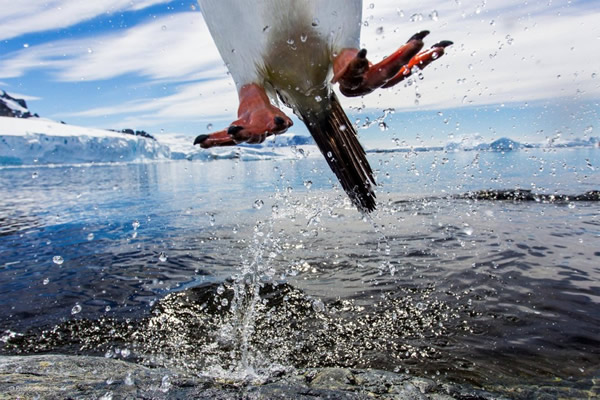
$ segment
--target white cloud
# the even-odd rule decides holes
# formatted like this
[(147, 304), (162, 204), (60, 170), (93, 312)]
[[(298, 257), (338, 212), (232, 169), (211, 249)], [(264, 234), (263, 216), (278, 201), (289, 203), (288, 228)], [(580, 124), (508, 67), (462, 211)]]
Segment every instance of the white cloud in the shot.
[[(364, 17), (370, 25), (362, 31), (362, 41), (369, 50), (369, 58), (375, 62), (390, 53), (413, 33), (425, 29), (432, 31), (426, 42), (427, 46), (444, 39), (452, 40), (455, 44), (447, 49), (447, 54), (423, 72), (424, 80), (416, 80), (420, 95), (419, 106), (415, 105), (416, 96), (414, 87), (405, 87), (402, 83), (394, 88), (369, 95), (362, 99), (347, 99), (345, 104), (370, 108), (394, 107), (401, 110), (436, 109), (515, 102), (524, 102), (563, 97), (596, 99), (600, 97), (600, 78), (592, 77), (600, 72), (600, 53), (591, 50), (600, 35), (599, 21), (600, 11), (587, 3), (567, 6), (508, 0), (504, 1), (420, 2), (416, 9), (413, 2), (375, 2), (375, 8), (365, 10)], [(383, 27), (383, 34), (376, 33), (378, 27)], [(403, 16), (396, 10), (403, 10)], [(430, 18), (434, 11), (437, 16)]]
[(28, 33), (41, 32), (49, 30), (68, 27), (104, 14), (112, 14), (117, 12), (136, 11), (156, 4), (167, 3), (172, 0), (145, 0), (141, 1), (121, 0), (94, 0), (90, 1), (74, 0), (53, 0), (49, 1), (29, 0), (18, 0), (15, 5), (15, 0), (0, 0), (0, 36), (0, 40), (10, 39)]
[(163, 97), (147, 100), (136, 100), (112, 106), (102, 107), (64, 115), (79, 117), (100, 117), (108, 115), (140, 115), (147, 126), (149, 120), (158, 122), (169, 118), (174, 119), (193, 116), (195, 120), (208, 120), (212, 119), (220, 120), (223, 115), (232, 116), (237, 112), (237, 97), (233, 83), (227, 79), (216, 79), (182, 85), (176, 88), (176, 93)]
[(29, 47), (7, 55), (0, 63), (0, 77), (7, 78), (19, 77), (34, 69), (42, 69), (54, 72), (59, 81), (87, 81), (108, 79), (127, 74), (135, 74), (155, 80), (159, 79), (175, 81), (222, 76), (226, 71), (199, 12), (186, 12), (164, 17), (130, 28), (121, 32), (73, 40), (62, 40)]

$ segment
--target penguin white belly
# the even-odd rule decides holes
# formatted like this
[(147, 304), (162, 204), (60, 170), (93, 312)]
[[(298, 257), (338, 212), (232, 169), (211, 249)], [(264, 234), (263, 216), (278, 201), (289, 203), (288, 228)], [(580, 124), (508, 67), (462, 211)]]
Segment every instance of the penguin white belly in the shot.
[[(238, 88), (249, 83), (257, 83), (262, 84), (269, 79), (268, 75), (286, 66), (286, 60), (296, 59), (299, 61), (287, 63), (289, 69), (308, 68), (309, 64), (303, 63), (311, 58), (316, 45), (320, 47), (320, 59), (324, 54), (329, 58), (326, 68), (330, 68), (331, 54), (345, 48), (355, 48), (359, 46), (362, 9), (362, 0), (199, 0), (199, 4), (205, 20), (218, 49)], [(312, 42), (312, 46), (304, 45), (307, 41)], [(297, 55), (304, 50), (305, 54)]]

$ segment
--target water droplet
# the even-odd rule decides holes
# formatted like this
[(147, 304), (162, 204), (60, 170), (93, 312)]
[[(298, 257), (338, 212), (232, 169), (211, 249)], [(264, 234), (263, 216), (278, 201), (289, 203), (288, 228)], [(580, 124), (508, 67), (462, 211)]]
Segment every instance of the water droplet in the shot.
[(221, 285), (217, 287), (216, 291), (218, 295), (222, 295), (225, 291), (225, 287), (222, 285)]
[(385, 131), (389, 128), (388, 127), (386, 123), (382, 121), (382, 122), (379, 123), (379, 128), (381, 131)]
[(44, 280), (43, 278), (43, 282), (42, 280), (43, 285), (47, 285), (50, 281), (49, 278), (45, 278)]
[(310, 24), (314, 27), (317, 27), (318, 26), (320, 22), (318, 18), (315, 18), (312, 20), (312, 24)]
[(420, 13), (416, 13), (412, 15), (411, 16), (409, 20), (412, 22), (418, 22), (423, 20), (423, 15)]
[(314, 97), (315, 101), (320, 102), (322, 101), (322, 97), (318, 95)]
[(60, 265), (62, 265), (64, 261), (63, 257), (59, 255), (55, 256), (54, 256), (52, 260), (55, 264)]
[(287, 40), (287, 42), (289, 45), (293, 45), (295, 42), (294, 40), (290, 38), (290, 39)]
[(571, 209), (577, 208), (576, 207), (575, 203), (572, 202), (568, 204), (568, 208)]
[(80, 313), (82, 309), (82, 306), (78, 303), (76, 303), (73, 307), (71, 311), (71, 314), (74, 315)]
[(220, 303), (221, 305), (225, 307), (226, 306), (227, 306), (229, 302), (228, 301), (226, 298), (223, 298)]
[(168, 257), (167, 257), (166, 253), (161, 251), (158, 258), (159, 258), (160, 262), (166, 262)]
[(302, 42), (306, 42), (308, 37), (305, 33), (302, 33), (300, 37), (300, 38)]
[(375, 6), (374, 3), (370, 3), (369, 5), (369, 9), (374, 9)]
[(39, 178), (38, 177), (38, 172), (33, 172), (31, 176), (32, 178), (33, 179)]
[(384, 30), (385, 29), (381, 26), (376, 29), (376, 34), (381, 35), (379, 34), (383, 34)]
[(134, 385), (134, 381), (131, 375), (131, 373), (129, 373), (124, 380), (125, 385), (132, 386)]
[(29, 44), (28, 43), (24, 43), (23, 46), (24, 48), (28, 48), (29, 46)]
[(312, 302), (312, 307), (315, 312), (319, 312), (320, 313), (325, 311), (325, 306), (323, 302), (319, 299), (314, 299)]
[(270, 30), (270, 26), (267, 25), (263, 27), (263, 32), (268, 32)]
[(304, 186), (308, 189), (310, 189), (312, 185), (313, 184), (311, 180), (306, 180), (308, 181), (304, 181)]
[(208, 123), (206, 126), (206, 127), (207, 130), (211, 130), (213, 128), (213, 124), (212, 123)]
[(132, 226), (135, 231), (136, 230), (139, 228), (140, 224), (140, 222), (136, 220), (132, 223)]
[(89, 48), (87, 48), (87, 52), (90, 54), (93, 53), (93, 49)]
[(165, 31), (167, 30), (167, 26), (166, 25), (162, 25), (161, 28), (164, 32)]
[(257, 199), (254, 203), (253, 207), (256, 209), (261, 209), (263, 207), (264, 203), (261, 199)]
[(434, 10), (429, 14), (429, 18), (434, 21), (438, 21), (439, 18), (438, 13), (436, 10)]
[(94, 233), (89, 233), (87, 236), (87, 240), (89, 241), (93, 240), (95, 236)]
[(171, 387), (170, 377), (167, 375), (166, 375), (162, 378), (160, 387), (159, 389), (164, 393), (167, 393)]
[(109, 312), (111, 310), (111, 306), (107, 305), (105, 308), (105, 312)]
[(469, 227), (466, 227), (463, 231), (466, 235), (470, 236), (472, 235), (474, 231), (473, 228)]

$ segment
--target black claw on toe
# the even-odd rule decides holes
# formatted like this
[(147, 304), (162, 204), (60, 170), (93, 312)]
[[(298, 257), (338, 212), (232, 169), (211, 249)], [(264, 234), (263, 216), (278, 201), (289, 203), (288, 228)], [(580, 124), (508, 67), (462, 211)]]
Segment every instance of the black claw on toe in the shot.
[(231, 136), (235, 135), (245, 128), (241, 127), (243, 126), (233, 125), (229, 127), (227, 131), (228, 135), (232, 135)]
[(202, 135), (198, 135), (195, 139), (193, 145), (201, 144), (210, 137), (206, 134), (200, 134)]
[(426, 30), (424, 30), (413, 35), (408, 41), (409, 42), (413, 40), (423, 40), (428, 34), (429, 36), (430, 31)]
[(359, 58), (366, 58), (367, 52), (367, 50), (363, 48), (364, 49), (362, 49), (357, 53), (356, 57)]
[(280, 126), (284, 125), (285, 123), (285, 119), (279, 116), (275, 116), (274, 119), (274, 121), (275, 125)]
[(440, 47), (444, 48), (449, 46), (453, 44), (453, 42), (448, 40), (443, 40), (445, 41), (440, 41), (440, 42), (433, 45), (432, 48), (439, 47)]

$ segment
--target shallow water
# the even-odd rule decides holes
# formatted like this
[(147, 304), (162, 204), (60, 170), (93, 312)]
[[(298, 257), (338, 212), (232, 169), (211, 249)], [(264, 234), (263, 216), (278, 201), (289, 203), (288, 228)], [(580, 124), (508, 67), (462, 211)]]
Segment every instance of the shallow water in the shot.
[(249, 373), (260, 375), (280, 367), (329, 366), (369, 367), (432, 376), (442, 380), (464, 381), (488, 387), (518, 382), (574, 384), (598, 374), (600, 355), (600, 249), (600, 203), (596, 201), (547, 201), (480, 200), (472, 196), (450, 196), (487, 189), (526, 189), (549, 195), (573, 195), (600, 189), (600, 152), (596, 149), (569, 149), (554, 151), (533, 150), (508, 153), (401, 153), (369, 155), (378, 175), (379, 210), (367, 219), (352, 208), (321, 158), (251, 162), (222, 161), (41, 168), (7, 168), (0, 170), (0, 316), (2, 353), (64, 352), (126, 358), (153, 365), (174, 365), (205, 373), (242, 377)]

